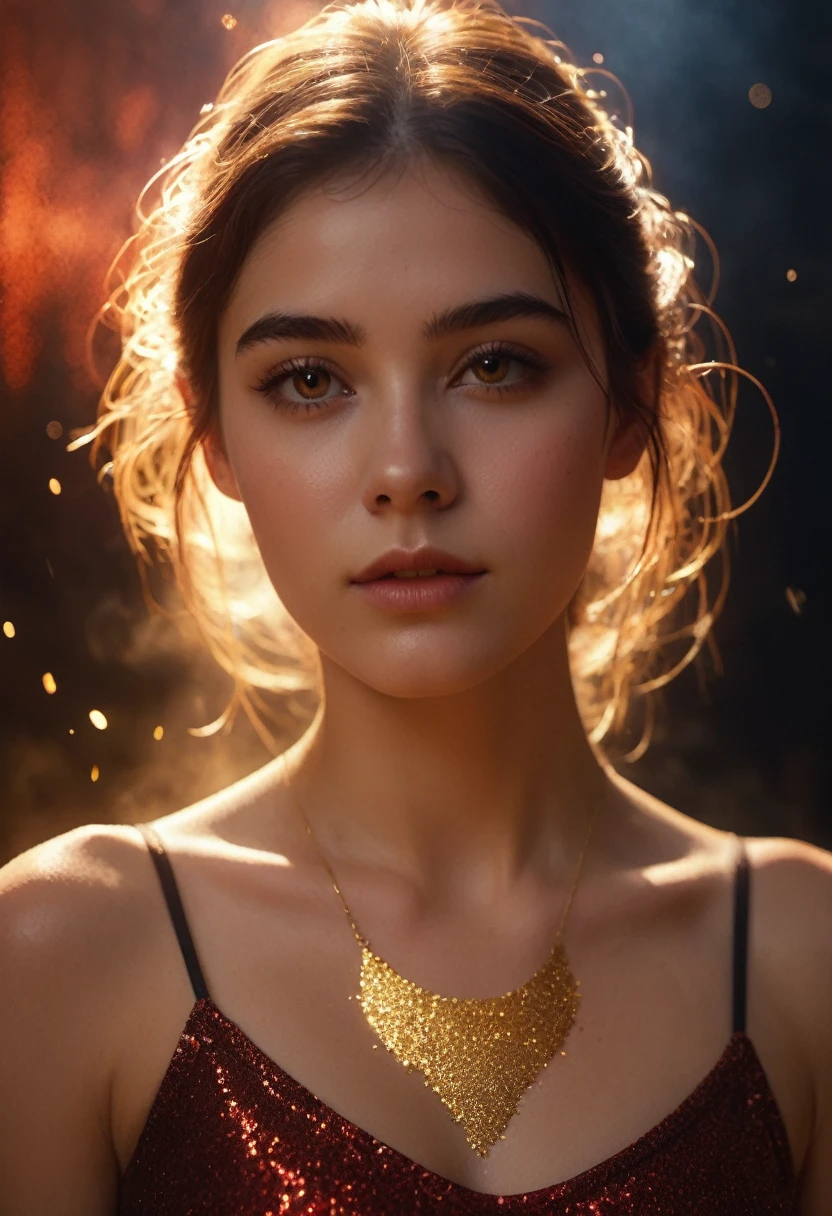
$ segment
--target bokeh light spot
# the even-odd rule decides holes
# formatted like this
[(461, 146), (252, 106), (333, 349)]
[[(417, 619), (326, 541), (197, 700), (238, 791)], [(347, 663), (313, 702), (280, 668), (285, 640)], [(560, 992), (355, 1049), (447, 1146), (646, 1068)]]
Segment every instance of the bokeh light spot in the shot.
[(46, 427), (46, 434), (52, 439), (60, 438), (63, 432), (62, 424), (58, 421), (50, 421)]
[(93, 765), (90, 775), (91, 781), (95, 782), (99, 779), (100, 771), (98, 765)]
[(790, 282), (795, 282), (798, 276), (797, 271), (793, 269), (789, 269), (786, 274), (787, 280)]
[(5, 621), (3, 624), (3, 631), (4, 635), (8, 638), (13, 638), (15, 635), (15, 627), (11, 621)]
[(47, 693), (51, 695), (55, 693), (57, 689), (57, 684), (51, 672), (45, 672), (42, 678), (43, 686)]
[(789, 586), (786, 589), (786, 596), (788, 603), (795, 615), (800, 615), (806, 602), (806, 594), (802, 589)]
[(767, 107), (771, 104), (772, 96), (770, 88), (766, 85), (762, 83), (755, 83), (749, 90), (748, 95), (752, 105), (756, 108), (762, 109)]
[(89, 712), (89, 717), (91, 722), (97, 729), (102, 730), (106, 729), (108, 724), (106, 717), (102, 712), (96, 709), (94, 709)]
[(237, 19), (231, 14), (226, 13), (222, 18), (222, 25), (228, 30), (233, 30), (237, 24)]
[(61, 485), (59, 481), (55, 478), (50, 478), (48, 483), (49, 489), (52, 493), (57, 496), (61, 493)]
[(599, 52), (595, 52), (592, 57), (594, 63), (599, 64), (599, 65), (604, 63), (604, 55)]
[(163, 726), (159, 725), (154, 728), (153, 735), (154, 739), (158, 741), (162, 739), (164, 732)]

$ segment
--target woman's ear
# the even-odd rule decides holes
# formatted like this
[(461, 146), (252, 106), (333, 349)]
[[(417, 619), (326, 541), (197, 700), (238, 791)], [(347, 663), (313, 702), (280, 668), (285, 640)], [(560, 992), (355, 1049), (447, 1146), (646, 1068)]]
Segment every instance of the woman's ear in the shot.
[(234, 473), (227, 455), (218, 424), (215, 422), (202, 442), (205, 461), (212, 479), (217, 489), (228, 497), (239, 501), (243, 501)]
[[(201, 443), (206, 464), (210, 475), (217, 489), (228, 497), (242, 502), (242, 499), (237, 482), (226, 452), (217, 419), (215, 417), (207, 434)], [(177, 373), (176, 378), (177, 387), (181, 395), (193, 426), (196, 416), (196, 404), (192, 388), (187, 378), (181, 373)]]
[(615, 435), (607, 451), (604, 474), (606, 480), (616, 480), (624, 478), (634, 472), (643, 454), (647, 439), (647, 432), (644, 422), (634, 413), (629, 419), (619, 421)]
[[(648, 425), (643, 416), (633, 410), (627, 418), (618, 418), (615, 432), (607, 450), (604, 477), (609, 480), (617, 480), (627, 476), (634, 472), (644, 452), (649, 436)], [(658, 352), (654, 351), (646, 359), (638, 375), (638, 390), (643, 402), (653, 405), (656, 391), (655, 374)]]

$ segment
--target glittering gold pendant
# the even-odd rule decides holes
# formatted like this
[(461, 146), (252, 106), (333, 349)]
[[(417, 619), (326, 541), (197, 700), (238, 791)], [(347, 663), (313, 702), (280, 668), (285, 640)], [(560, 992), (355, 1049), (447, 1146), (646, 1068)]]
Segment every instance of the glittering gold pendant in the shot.
[[(432, 993), (407, 980), (374, 953), (359, 930), (328, 861), (322, 852), (304, 811), (295, 800), (309, 836), (343, 906), (348, 921), (362, 950), (359, 1000), (368, 1022), (388, 1051), (410, 1072), (417, 1070), (463, 1128), (469, 1145), (485, 1158), (518, 1109), (518, 1101), (567, 1038), (574, 1022), (580, 1000), (579, 985), (570, 968), (562, 939), (589, 842), (603, 801), (605, 785), (593, 811), (549, 959), (522, 987), (497, 997), (482, 999), (449, 998)], [(284, 753), (287, 787), (292, 792)]]
[(368, 1021), (388, 1051), (410, 1072), (416, 1069), (464, 1128), (469, 1145), (485, 1158), (518, 1109), (519, 1099), (567, 1038), (577, 1013), (580, 996), (559, 935), (547, 961), (524, 986), (495, 998), (469, 999), (444, 997), (425, 990), (402, 977), (363, 942), (359, 1000)]

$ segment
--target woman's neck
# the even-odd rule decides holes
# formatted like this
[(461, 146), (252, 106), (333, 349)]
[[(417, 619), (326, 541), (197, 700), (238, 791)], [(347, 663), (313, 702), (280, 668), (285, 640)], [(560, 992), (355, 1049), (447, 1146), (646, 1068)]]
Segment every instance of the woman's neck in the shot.
[(332, 863), (356, 861), (396, 871), (437, 899), (495, 899), (523, 875), (558, 871), (573, 863), (598, 800), (609, 795), (610, 777), (588, 740), (574, 701), (563, 625), (558, 621), (535, 645), (484, 685), (438, 697), (391, 697), (367, 686), (322, 656), (325, 702), (312, 728), (290, 754), (291, 783)]

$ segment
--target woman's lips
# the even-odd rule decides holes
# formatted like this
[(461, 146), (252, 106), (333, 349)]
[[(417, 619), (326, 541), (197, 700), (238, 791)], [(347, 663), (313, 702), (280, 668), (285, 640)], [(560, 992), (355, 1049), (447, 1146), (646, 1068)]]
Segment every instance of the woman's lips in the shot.
[(351, 584), (354, 589), (376, 607), (396, 613), (408, 613), (436, 610), (455, 604), (471, 592), (485, 576), (485, 572), (474, 574), (441, 574), (403, 578), (389, 576), (365, 582)]

